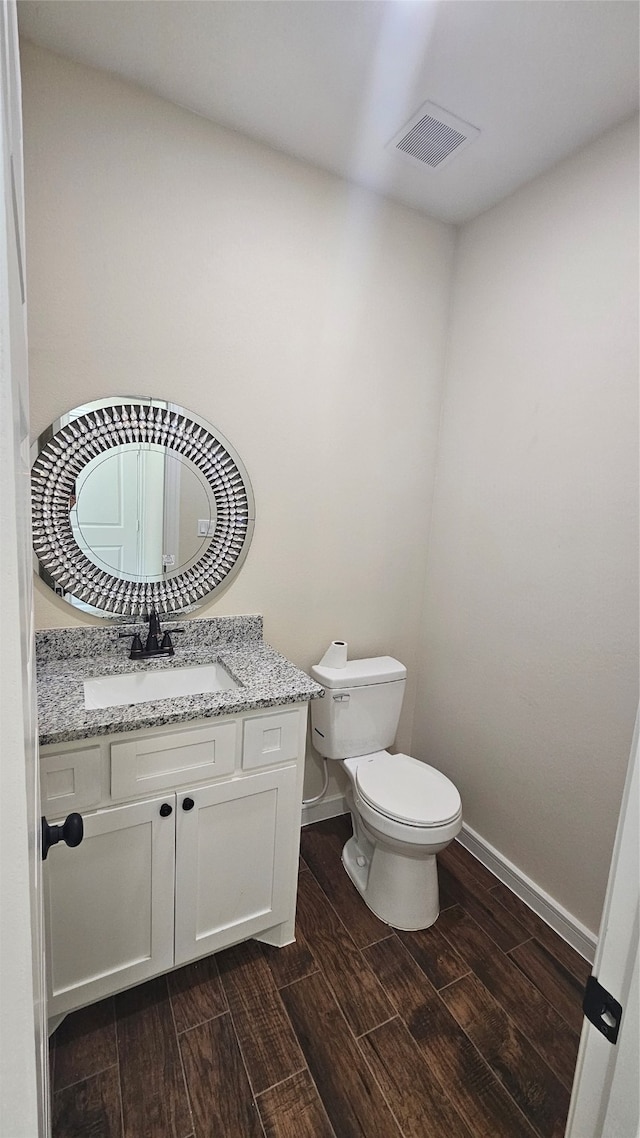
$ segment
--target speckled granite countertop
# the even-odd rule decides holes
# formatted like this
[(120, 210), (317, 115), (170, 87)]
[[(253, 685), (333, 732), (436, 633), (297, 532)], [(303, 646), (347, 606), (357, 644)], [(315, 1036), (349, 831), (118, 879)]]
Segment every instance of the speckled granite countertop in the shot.
[[(241, 616), (180, 622), (185, 631), (174, 636), (174, 657), (134, 661), (128, 658), (131, 634), (143, 626), (118, 626), (46, 630), (36, 634), (39, 735), (41, 744), (60, 743), (98, 735), (124, 732), (235, 713), (262, 707), (284, 705), (316, 698), (322, 694), (322, 687), (263, 641), (261, 616)], [(83, 681), (92, 677), (187, 667), (220, 661), (239, 685), (238, 689), (173, 698), (85, 711)], [(177, 622), (168, 622), (162, 626), (170, 632)], [(119, 639), (120, 632), (127, 632), (127, 639)]]

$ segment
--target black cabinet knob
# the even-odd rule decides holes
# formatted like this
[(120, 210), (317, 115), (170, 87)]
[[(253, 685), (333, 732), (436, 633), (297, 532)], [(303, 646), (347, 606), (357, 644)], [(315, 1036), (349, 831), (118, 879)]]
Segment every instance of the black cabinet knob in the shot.
[(172, 813), (172, 806), (167, 803), (163, 803), (161, 807), (159, 812), (161, 817), (169, 817)]
[(50, 847), (63, 840), (68, 847), (76, 847), (83, 841), (84, 829), (82, 816), (77, 813), (71, 813), (61, 825), (50, 825), (44, 815), (41, 819), (42, 845), (42, 859), (46, 859)]
[(193, 799), (189, 797), (185, 797), (182, 803), (182, 807), (184, 811), (189, 811), (193, 808), (195, 804)]

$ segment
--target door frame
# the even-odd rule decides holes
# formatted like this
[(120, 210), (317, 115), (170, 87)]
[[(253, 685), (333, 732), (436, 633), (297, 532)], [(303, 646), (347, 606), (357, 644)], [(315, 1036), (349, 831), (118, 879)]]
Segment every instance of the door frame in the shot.
[(0, 9), (0, 321), (0, 524), (3, 536), (0, 545), (0, 577), (3, 586), (2, 649), (0, 656), (0, 705), (2, 721), (2, 760), (0, 764), (0, 800), (3, 804), (0, 841), (0, 1133), (17, 1138), (46, 1138), (50, 1133), (47, 1020), (42, 922), (42, 880), (36, 710), (35, 705), (29, 442), (29, 408), (27, 372), (21, 98), (16, 0), (3, 0)]
[(638, 1084), (638, 1039), (640, 1032), (638, 984), (639, 872), (640, 848), (639, 807), (639, 764), (640, 710), (635, 728), (592, 974), (623, 1007), (620, 1033), (616, 1044), (611, 1044), (589, 1020), (584, 1019), (565, 1138), (635, 1138), (640, 1132), (640, 1108)]

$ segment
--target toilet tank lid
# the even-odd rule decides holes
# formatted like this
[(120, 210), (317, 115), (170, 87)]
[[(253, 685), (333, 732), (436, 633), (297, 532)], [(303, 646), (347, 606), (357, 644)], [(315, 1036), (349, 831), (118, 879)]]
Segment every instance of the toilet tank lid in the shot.
[(344, 667), (340, 668), (325, 667), (317, 664), (311, 668), (311, 676), (326, 688), (349, 688), (406, 679), (406, 668), (400, 661), (388, 656), (379, 657), (348, 661)]

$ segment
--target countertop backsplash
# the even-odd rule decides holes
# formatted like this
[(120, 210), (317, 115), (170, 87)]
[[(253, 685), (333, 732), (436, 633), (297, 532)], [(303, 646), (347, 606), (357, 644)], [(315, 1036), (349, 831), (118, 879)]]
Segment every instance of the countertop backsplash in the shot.
[[(35, 631), (36, 659), (38, 664), (61, 660), (100, 656), (116, 652), (121, 656), (127, 655), (130, 640), (137, 631), (144, 640), (148, 628), (146, 622), (142, 620), (136, 622), (110, 623), (104, 626), (64, 627)], [(181, 639), (188, 638), (188, 643), (195, 649), (263, 642), (263, 619), (261, 615), (253, 614), (181, 621), (179, 617), (160, 618), (162, 629), (171, 632), (175, 628), (184, 628), (186, 632), (177, 634)]]

